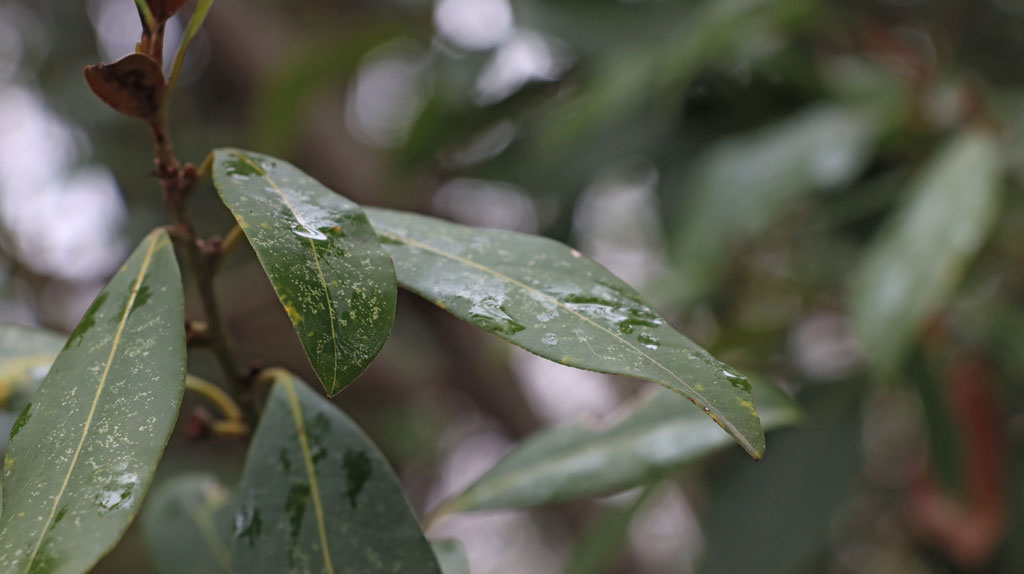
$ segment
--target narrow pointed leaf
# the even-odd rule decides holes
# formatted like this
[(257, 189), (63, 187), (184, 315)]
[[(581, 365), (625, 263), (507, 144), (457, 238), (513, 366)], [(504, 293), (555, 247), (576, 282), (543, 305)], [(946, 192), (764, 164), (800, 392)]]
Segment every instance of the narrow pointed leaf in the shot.
[(718, 143), (697, 159), (691, 172), (680, 185), (687, 190), (688, 200), (677, 228), (675, 258), (682, 286), (675, 286), (687, 298), (702, 296), (712, 289), (732, 247), (761, 233), (797, 200), (818, 188), (840, 185), (859, 173), (869, 157), (873, 142), (881, 130), (879, 115), (837, 105), (820, 105), (802, 111), (787, 119), (751, 134), (734, 136)]
[(276, 372), (275, 383), (246, 460), (240, 496), (240, 508), (235, 521), (235, 540), (230, 572), (249, 574), (291, 572), (440, 573), (435, 557), (416, 520), (389, 465), (377, 448), (345, 414), (289, 373)]
[(184, 387), (185, 355), (183, 300), (180, 276), (169, 237), (162, 230), (149, 235), (101, 293), (76, 328), (12, 430), (4, 465), (3, 490), (5, 505), (0, 521), (0, 571), (14, 573), (38, 572), (75, 573), (85, 572), (118, 541), (137, 511), (176, 420)]
[(457, 316), (542, 357), (573, 367), (652, 380), (692, 400), (734, 437), (755, 459), (763, 453), (764, 440), (748, 382), (673, 328), (648, 305), (635, 290), (595, 262), (567, 246), (545, 238), (497, 230), (475, 229), (427, 217), (378, 209), (365, 210), (394, 261), (400, 284)]
[(142, 516), (146, 546), (155, 567), (162, 574), (221, 574), (227, 572), (230, 564), (230, 544), (235, 505), (229, 491), (212, 475), (205, 473), (190, 473), (175, 477), (157, 486), (149, 497)]
[(912, 186), (912, 198), (870, 248), (854, 279), (851, 296), (854, 321), (870, 360), (883, 376), (891, 375), (897, 367), (923, 323), (948, 299), (967, 266), (985, 240), (994, 221), (998, 206), (1000, 166), (999, 153), (994, 137), (978, 130), (963, 134), (949, 144), (925, 169)]
[(17, 325), (0, 325), (0, 409), (20, 411), (29, 400), (39, 383), (45, 376), (55, 358), (65, 343), (64, 335), (42, 329)]
[[(494, 508), (522, 508), (609, 494), (649, 482), (708, 453), (731, 444), (729, 437), (704, 417), (664, 390), (656, 388), (609, 423), (581, 421), (542, 432), (527, 439), (461, 494), (442, 506), (442, 512), (450, 512)], [(800, 412), (795, 403), (778, 391), (762, 383), (754, 386), (762, 421), (766, 430), (792, 424), (799, 419)]]
[(397, 293), (393, 266), (359, 207), (325, 187), (290, 164), (267, 156), (234, 149), (219, 149), (214, 154), (213, 180), (224, 202), (238, 220), (290, 318), (321, 383), (330, 395), (337, 393), (360, 374), (377, 354), (387, 338), (393, 321)]

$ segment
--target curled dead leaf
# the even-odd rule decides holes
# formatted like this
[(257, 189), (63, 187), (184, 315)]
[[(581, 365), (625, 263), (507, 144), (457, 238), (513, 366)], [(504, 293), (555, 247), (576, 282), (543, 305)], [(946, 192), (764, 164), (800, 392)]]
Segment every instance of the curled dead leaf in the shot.
[(154, 116), (160, 109), (165, 87), (165, 80), (159, 65), (154, 59), (147, 55), (135, 52), (111, 64), (102, 64), (85, 67), (84, 74), (87, 82), (92, 90), (101, 100), (114, 109), (127, 115), (145, 119)]

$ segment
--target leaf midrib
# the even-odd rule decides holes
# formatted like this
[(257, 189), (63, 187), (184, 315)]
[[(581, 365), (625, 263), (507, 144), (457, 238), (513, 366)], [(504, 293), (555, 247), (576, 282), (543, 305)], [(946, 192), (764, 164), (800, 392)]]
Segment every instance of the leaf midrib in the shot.
[(93, 418), (104, 388), (124, 330), (129, 316), (154, 253), (161, 235), (154, 235), (149, 238), (150, 243), (122, 314), (115, 332), (109, 355), (99, 381), (95, 395), (85, 422), (79, 442), (75, 450), (66, 474), (52, 506), (49, 516), (42, 526), (39, 536), (26, 564), (26, 574), (31, 571), (33, 564), (66, 489), (90, 429)]
[(310, 483), (310, 492), (315, 513), (325, 567), (328, 574), (335, 574), (329, 548), (322, 503), (319, 491), (319, 487), (302, 413), (301, 406), (291, 380), (281, 378), (280, 383), (284, 388), (288, 396), (291, 413), (295, 423), (305, 466)]
[[(331, 382), (329, 386), (329, 391), (336, 392), (337, 387), (338, 355), (337, 349), (338, 341), (335, 324), (335, 312), (333, 300), (319, 259), (315, 244), (311, 238), (306, 238), (309, 243), (322, 287), (324, 291), (327, 302), (331, 332), (333, 364)], [(312, 229), (303, 219), (288, 197), (276, 182), (263, 167), (247, 156), (234, 150), (230, 150), (227, 152), (240, 159), (259, 172), (281, 198), (284, 203), (298, 223), (308, 229)]]
[(228, 572), (230, 564), (230, 551), (227, 545), (218, 532), (213, 520), (213, 514), (207, 506), (201, 504), (194, 507), (186, 505), (186, 512), (195, 525), (201, 537), (217, 561), (223, 572)]

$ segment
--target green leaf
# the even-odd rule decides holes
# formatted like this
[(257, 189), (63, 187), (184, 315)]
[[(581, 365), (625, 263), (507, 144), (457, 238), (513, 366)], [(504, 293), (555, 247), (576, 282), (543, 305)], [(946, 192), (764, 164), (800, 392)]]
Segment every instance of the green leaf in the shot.
[[(535, 146), (539, 154), (569, 154), (574, 147), (611, 125), (647, 107), (653, 102), (670, 105), (701, 70), (737, 51), (752, 38), (775, 34), (803, 20), (813, 3), (806, 0), (708, 0), (701, 2), (654, 4), (663, 11), (661, 21), (645, 28), (650, 32), (641, 40), (613, 44), (610, 37), (603, 37), (604, 48), (587, 68), (589, 72), (572, 93), (551, 107), (538, 127)], [(578, 20), (569, 25), (580, 30)]]
[(393, 266), (359, 207), (325, 187), (290, 164), (264, 155), (233, 149), (218, 149), (214, 156), (213, 180), (224, 202), (238, 220), (293, 324), (312, 365), (328, 394), (336, 394), (359, 375), (377, 354), (388, 337), (394, 316), (397, 293)]
[(595, 262), (564, 245), (545, 238), (503, 231), (470, 228), (423, 216), (369, 208), (367, 214), (394, 260), (399, 283), (449, 312), (542, 357), (573, 367), (652, 380), (690, 399), (730, 433), (756, 459), (763, 454), (764, 439), (748, 382), (681, 334), (646, 304), (635, 290)]
[(434, 556), (387, 461), (360, 429), (342, 412), (289, 373), (277, 371), (272, 374), (275, 383), (246, 460), (240, 497), (240, 509), (235, 521), (235, 542), (230, 571), (239, 573), (324, 572), (391, 572), (440, 573)]
[[(607, 422), (582, 421), (540, 432), (526, 440), (462, 493), (443, 505), (439, 513), (496, 508), (523, 508), (612, 493), (649, 482), (710, 452), (731, 444), (730, 438), (704, 417), (666, 391), (656, 388)], [(777, 390), (755, 380), (755, 393), (764, 426), (769, 429), (792, 424), (800, 418), (800, 412), (795, 403)]]
[(980, 248), (994, 222), (1000, 197), (1000, 160), (996, 142), (990, 134), (980, 131), (969, 131), (960, 135), (935, 157), (912, 184), (910, 201), (872, 244), (853, 280), (851, 298), (854, 323), (864, 345), (869, 359), (883, 376), (891, 376), (900, 365), (919, 329), (949, 298), (967, 266)]
[(165, 231), (156, 231), (148, 236), (89, 308), (12, 430), (4, 465), (3, 488), (5, 507), (0, 518), (0, 571), (14, 573), (35, 572), (84, 573), (118, 541), (137, 511), (176, 420), (185, 380), (185, 350), (183, 297), (181, 281), (171, 242)]
[(230, 561), (230, 544), (235, 505), (229, 492), (213, 475), (206, 473), (190, 473), (177, 476), (159, 484), (148, 498), (146, 506), (142, 514), (145, 544), (157, 571), (163, 574), (214, 574), (227, 572)]
[(460, 542), (454, 539), (443, 539), (431, 541), (431, 546), (439, 563), (442, 574), (471, 574), (468, 560), (463, 547)]
[(23, 408), (40, 382), (45, 376), (58, 353), (64, 345), (65, 339), (63, 335), (42, 329), (16, 325), (0, 325), (0, 408), (17, 411)]
[(198, 0), (194, 11), (190, 19), (183, 35), (178, 49), (175, 55), (170, 75), (167, 81), (167, 91), (169, 95), (172, 92), (176, 84), (192, 41), (198, 33), (210, 10), (213, 4), (213, 0)]
[(818, 188), (840, 185), (859, 173), (869, 157), (872, 146), (880, 130), (878, 115), (834, 105), (819, 105), (800, 112), (792, 117), (751, 134), (735, 136), (718, 143), (697, 159), (693, 170), (680, 185), (690, 194), (677, 230), (675, 255), (683, 296), (687, 299), (704, 295), (712, 289), (722, 268), (729, 261), (728, 252), (740, 242), (759, 235), (796, 200)]

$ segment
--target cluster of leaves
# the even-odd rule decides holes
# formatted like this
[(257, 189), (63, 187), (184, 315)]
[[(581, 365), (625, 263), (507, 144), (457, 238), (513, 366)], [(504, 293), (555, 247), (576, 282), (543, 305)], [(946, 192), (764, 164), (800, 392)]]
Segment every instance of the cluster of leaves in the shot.
[[(538, 354), (564, 364), (651, 379), (690, 399), (759, 458), (764, 440), (749, 383), (666, 324), (632, 289), (574, 250), (551, 241), (513, 233), (472, 229), (424, 217), (377, 209), (362, 210), (284, 162), (228, 148), (214, 152), (214, 182), (258, 254), (327, 392), (337, 393), (362, 372), (383, 345), (393, 320), (396, 282), (420, 294), (459, 317)], [(170, 235), (159, 229), (147, 237), (86, 313), (14, 424), (5, 459), (3, 532), (5, 568), (84, 571), (118, 540), (137, 509), (175, 421), (186, 381), (183, 291)], [(231, 569), (282, 571), (295, 561), (368, 571), (405, 565), (426, 571), (433, 558), (385, 460), (369, 440), (338, 410), (288, 373), (266, 369), (255, 384), (274, 385), (252, 442), (235, 514)], [(682, 399), (653, 394), (608, 428), (563, 427), (526, 442), (488, 475), (446, 506), (445, 511), (542, 504), (628, 488), (725, 442), (725, 436)], [(4, 335), (19, 345), (6, 347), (22, 384), (7, 391), (12, 405), (31, 390), (32, 374), (53, 360), (54, 337), (9, 326)], [(759, 387), (760, 420), (768, 427), (793, 421), (794, 408), (768, 388)], [(210, 497), (227, 504), (205, 477), (190, 477), (174, 484), (189, 494), (180, 504), (206, 505)], [(623, 449), (624, 442), (634, 462), (608, 468), (601, 454)], [(341, 535), (350, 528), (373, 533), (366, 540)], [(215, 543), (208, 558), (223, 560)]]
[[(608, 425), (562, 427), (528, 440), (470, 488), (444, 505), (440, 512), (542, 504), (618, 491), (642, 483), (728, 441), (704, 413), (756, 458), (764, 453), (763, 429), (793, 422), (796, 409), (772, 388), (757, 385), (758, 416), (752, 384), (674, 329), (634, 289), (579, 252), (555, 241), (522, 234), (470, 228), (423, 216), (357, 206), (281, 159), (236, 149), (216, 149), (206, 163), (215, 188), (255, 252), (328, 396), (340, 392), (372, 362), (389, 336), (400, 285), (458, 317), (531, 352), (564, 365), (651, 380), (669, 391), (646, 396)], [(229, 395), (213, 384), (187, 376), (184, 292), (174, 245), (187, 254), (196, 246), (180, 224), (150, 232), (94, 302), (65, 343), (52, 335), (8, 326), (2, 331), (7, 406), (22, 408), (12, 427), (4, 461), (0, 565), (7, 572), (85, 572), (119, 540), (138, 510), (178, 416), (184, 389), (208, 396), (222, 411), (221, 428), (244, 434), (248, 421)], [(156, 494), (148, 527), (156, 562), (169, 571), (390, 571), (439, 572), (438, 556), (456, 572), (460, 564), (449, 543), (431, 550), (385, 458), (349, 418), (292, 374), (271, 367), (249, 378), (247, 395), (267, 395), (236, 494), (206, 475), (181, 475)], [(167, 81), (160, 69), (159, 50), (164, 22), (183, 4), (139, 3), (145, 31), (137, 52), (113, 64), (86, 68), (86, 77), (94, 91), (115, 110), (147, 120), (153, 129), (159, 171), (172, 207), (198, 175), (176, 167), (161, 122), (183, 55), (212, 2), (200, 2)]]
[[(571, 217), (606, 168), (641, 163), (650, 168), (671, 271), (648, 287), (660, 300), (698, 318), (714, 317), (712, 347), (798, 384), (830, 382), (834, 401), (820, 402), (818, 423), (775, 443), (768, 463), (715, 475), (706, 526), (708, 571), (815, 572), (811, 558), (837, 551), (823, 531), (845, 503), (864, 493), (885, 501), (892, 483), (858, 489), (850, 476), (871, 474), (871, 463), (860, 459), (858, 433), (884, 433), (852, 413), (866, 396), (881, 401), (910, 396), (890, 425), (922, 423), (931, 441), (902, 461), (897, 485), (917, 500), (923, 483), (940, 482), (946, 490), (931, 500), (952, 509), (947, 517), (923, 520), (910, 509), (908, 538), (936, 546), (942, 558), (969, 569), (990, 559), (1006, 534), (1007, 491), (998, 485), (1015, 458), (1002, 448), (1012, 433), (995, 401), (1013, 413), (1021, 411), (1019, 335), (1021, 195), (1006, 192), (1019, 186), (1020, 94), (1006, 85), (1019, 81), (1019, 73), (995, 66), (1014, 51), (1020, 23), (1001, 6), (954, 2), (913, 6), (895, 3), (732, 0), (624, 5), (612, 2), (564, 3), (525, 0), (514, 3), (518, 25), (544, 36), (574, 59), (570, 73), (520, 88), (498, 101), (482, 102), (472, 95), (490, 60), (454, 50), (424, 50), (430, 71), (426, 103), (393, 153), (395, 164), (415, 174), (434, 172), (515, 187), (545, 206), (560, 206), (560, 218), (541, 223), (546, 233), (567, 238), (574, 230)], [(979, 355), (992, 369), (966, 383), (990, 399), (976, 406), (955, 392), (962, 360)], [(271, 139), (286, 141), (270, 110), (295, 76), (284, 73), (267, 89), (262, 127)], [(630, 521), (638, 503), (609, 518), (620, 523), (590, 548), (600, 557)], [(801, 330), (823, 316), (835, 330), (814, 345), (803, 340)], [(835, 361), (824, 369), (800, 361), (819, 349)], [(966, 559), (949, 540), (984, 539)], [(967, 515), (986, 525), (976, 528), (954, 526)], [(756, 509), (779, 520), (744, 521)], [(1004, 571), (1017, 571), (1019, 561), (1003, 556)], [(897, 548), (914, 561), (929, 553)], [(813, 488), (821, 498), (804, 500)]]
[[(963, 496), (930, 498), (950, 511), (937, 553), (954, 553), (956, 539), (976, 536), (976, 505), (998, 506), (978, 540), (996, 545), (1006, 532), (998, 517), (1024, 511), (991, 477), (1024, 471), (1005, 451), (999, 410), (947, 398), (947, 368), (979, 349), (993, 366), (990, 376), (967, 381), (979, 394), (998, 392), (1006, 411), (1020, 411), (1020, 303), (1020, 195), (1003, 193), (1019, 179), (1019, 95), (986, 82), (1019, 79), (1001, 67), (1017, 35), (1013, 18), (998, 19), (996, 3), (976, 3), (982, 28), (973, 32), (966, 17), (947, 18), (934, 4), (737, 0), (627, 4), (516, 0), (517, 24), (564, 43), (575, 60), (571, 72), (552, 81), (530, 83), (498, 102), (480, 103), (471, 96), (486, 59), (429, 41), (426, 101), (394, 155), (392, 168), (513, 183), (560, 212), (543, 231), (565, 239), (575, 203), (601, 169), (640, 157), (655, 168), (670, 274), (650, 287), (660, 304), (715, 317), (714, 354), (800, 384), (831, 382), (803, 396), (812, 423), (777, 436), (768, 459), (757, 465), (708, 466), (707, 572), (796, 572), (828, 569), (813, 561), (850, 543), (860, 550), (875, 528), (836, 520), (842, 508), (892, 507), (893, 482), (875, 486), (872, 438), (892, 429), (907, 412), (887, 413), (884, 401), (909, 395), (924, 408), (929, 446), (884, 461), (897, 470), (908, 466)], [(396, 282), (466, 320), (558, 363), (655, 380), (698, 401), (708, 379), (724, 392), (701, 403), (749, 450), (761, 450), (741, 389), (733, 387), (727, 369), (681, 338), (634, 291), (573, 250), (539, 238), (468, 228), (405, 213), (358, 208), (278, 159), (239, 150), (218, 150), (212, 165), (215, 184), (260, 258), (324, 387), (333, 394), (365, 368), (389, 333)], [(649, 485), (637, 500), (599, 516), (577, 545), (570, 571), (594, 572), (611, 567), (634, 515), (681, 466), (729, 440), (707, 418), (668, 391), (654, 389), (602, 424), (583, 421), (538, 433), (436, 512), (540, 505)], [(288, 541), (296, 523), (303, 543), (319, 541), (317, 513), (313, 510), (310, 474), (285, 475), (283, 460), (271, 474), (297, 493), (277, 499), (275, 512), (249, 512), (237, 493), (206, 475), (181, 477), (153, 494), (145, 532), (161, 569), (177, 571), (185, 554), (197, 561), (192, 570), (232, 564), (232, 550), (273, 529)], [(398, 38), (424, 38), (417, 24), (360, 12), (360, 25), (284, 56), (255, 101), (257, 148), (287, 156), (317, 91), (351, 76), (368, 55)], [(793, 360), (804, 320), (824, 315), (848, 319), (861, 344), (848, 353), (871, 366), (817, 372)], [(21, 410), (33, 392), (30, 382), (65, 343), (30, 330), (4, 331), (0, 380), (9, 382), (8, 409)], [(324, 532), (348, 516), (362, 458), (334, 453), (342, 509), (324, 513)], [(797, 411), (785, 397), (754, 381), (757, 410), (765, 430), (795, 421)], [(133, 55), (143, 94), (167, 94), (162, 72)], [(277, 555), (297, 562), (343, 545), (301, 546)], [(259, 385), (273, 381), (266, 421), (290, 376), (273, 370)], [(891, 554), (925, 554), (892, 546), (921, 533), (877, 543)], [(123, 74), (115, 68), (97, 68), (94, 88)], [(143, 313), (160, 298), (140, 288), (138, 313)], [(920, 499), (916, 474), (895, 484)], [(1019, 571), (1019, 553), (1006, 552), (1003, 571)], [(306, 387), (293, 384), (302, 412), (318, 412), (303, 403)], [(312, 420), (305, 426), (312, 459), (317, 456)], [(929, 349), (925, 334), (952, 330)], [(379, 480), (373, 446), (364, 447)], [(223, 424), (243, 416), (223, 409)], [(892, 512), (874, 513), (891, 528)], [(157, 108), (134, 102), (144, 117)], [(434, 544), (439, 560), (452, 547)], [(869, 391), (864, 380), (886, 383)]]

